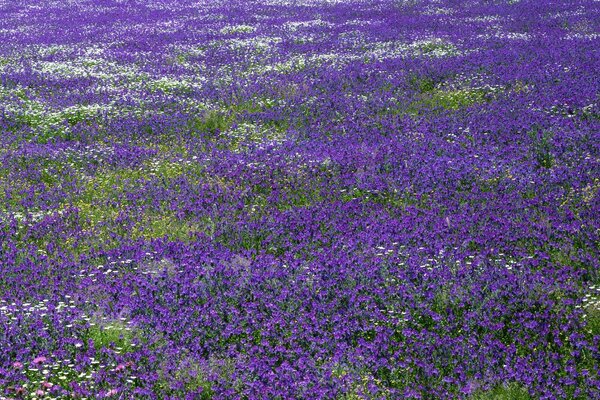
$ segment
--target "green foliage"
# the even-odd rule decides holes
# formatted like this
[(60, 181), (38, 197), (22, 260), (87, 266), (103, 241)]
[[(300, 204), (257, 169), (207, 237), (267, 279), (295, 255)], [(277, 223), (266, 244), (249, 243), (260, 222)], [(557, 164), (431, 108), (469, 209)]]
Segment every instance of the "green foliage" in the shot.
[(413, 74), (409, 79), (410, 85), (414, 88), (420, 93), (427, 93), (433, 91), (435, 88), (436, 83), (435, 80), (429, 77), (420, 77)]
[(413, 193), (409, 190), (403, 192), (387, 191), (380, 191), (378, 192), (354, 188), (353, 189), (346, 191), (341, 194), (341, 201), (348, 202), (358, 199), (365, 203), (371, 203), (380, 204), (393, 209), (399, 209), (403, 210), (410, 206), (416, 206), (420, 208), (427, 209), (430, 207), (429, 198), (426, 194), (420, 195)]
[(587, 327), (591, 335), (596, 336), (600, 336), (600, 309), (596, 308), (588, 311), (587, 318)]
[(440, 107), (449, 110), (456, 110), (470, 106), (485, 101), (485, 97), (486, 91), (482, 89), (464, 89), (462, 90), (457, 90), (448, 92), (442, 91), (434, 91), (431, 97), (425, 100), (425, 104), (432, 107)]
[(437, 51), (446, 52), (450, 52), (456, 50), (454, 46), (448, 43), (438, 40), (436, 41), (430, 41), (418, 44), (417, 48), (421, 53), (425, 54), (429, 54)]
[[(167, 394), (181, 398), (185, 395), (192, 393), (196, 394), (195, 399), (202, 400), (208, 400), (213, 398), (214, 394), (211, 383), (206, 377), (206, 372), (192, 357), (182, 356), (178, 361), (178, 365), (176, 369), (170, 368), (170, 363), (167, 363), (158, 370), (158, 378), (154, 385), (155, 393)], [(220, 375), (225, 379), (230, 379), (231, 371), (226, 367), (210, 365), (207, 368)], [(178, 382), (178, 386), (174, 387), (171, 382)]]
[(192, 364), (185, 368), (181, 368), (174, 372), (174, 379), (184, 384), (184, 390), (186, 393), (199, 391), (201, 388), (201, 394), (198, 400), (210, 400), (213, 396), (211, 384), (205, 377), (203, 372), (198, 365)]
[(600, 296), (597, 295), (585, 300), (585, 309), (586, 329), (588, 333), (592, 336), (600, 336)]
[(107, 324), (97, 324), (89, 327), (84, 338), (84, 343), (91, 339), (97, 351), (103, 348), (119, 348), (124, 352), (128, 352), (132, 350), (133, 346), (132, 346), (134, 335), (131, 329), (124, 323), (114, 321)]
[(67, 122), (71, 125), (75, 125), (79, 123), (87, 121), (94, 117), (95, 113), (93, 109), (81, 108), (71, 108), (61, 113), (60, 118)]
[[(357, 368), (351, 365), (335, 364), (331, 371), (333, 377), (340, 379), (350, 374), (357, 375), (355, 379), (349, 388), (347, 388), (345, 393), (337, 397), (338, 400), (356, 400), (389, 398), (390, 394), (386, 387), (384, 386), (382, 381), (373, 376), (368, 370), (362, 368), (357, 370)], [(379, 395), (374, 395), (371, 390), (375, 387)]]
[(230, 128), (232, 124), (236, 121), (239, 114), (246, 112), (257, 112), (261, 110), (261, 107), (254, 103), (249, 101), (236, 104), (226, 105), (219, 109), (207, 110), (202, 116), (192, 119), (191, 124), (192, 131), (201, 132), (199, 133), (206, 132), (214, 134), (220, 131), (225, 131)]
[[(444, 90), (438, 86), (441, 80), (437, 80), (431, 77), (413, 75), (409, 79), (409, 84), (416, 93), (417, 93), (405, 111), (409, 114), (415, 115), (427, 110), (433, 110), (437, 109), (453, 111), (459, 110), (473, 105), (483, 103), (490, 100), (490, 90), (486, 88), (467, 88), (451, 90)], [(435, 49), (438, 44), (434, 42), (423, 45), (427, 49), (431, 48)]]
[(190, 239), (194, 232), (197, 232), (201, 230), (199, 225), (180, 219), (173, 215), (167, 214), (163, 214), (154, 217), (149, 215), (145, 218), (149, 221), (145, 226), (141, 226), (139, 231), (132, 232), (132, 238), (143, 237), (147, 239), (168, 237), (171, 240), (176, 240), (185, 241)]
[(441, 290), (436, 293), (434, 297), (433, 302), (431, 309), (438, 314), (445, 315), (447, 311), (448, 307), (450, 307), (452, 303), (448, 290)]
[(491, 390), (485, 392), (481, 391), (476, 393), (469, 398), (469, 400), (530, 400), (531, 398), (527, 390), (523, 387), (516, 383), (511, 383), (507, 384), (498, 386)]
[(554, 164), (554, 158), (552, 152), (553, 148), (552, 141), (552, 133), (547, 130), (542, 130), (536, 127), (527, 133), (532, 141), (532, 150), (536, 163), (539, 168), (551, 168)]
[(191, 128), (193, 132), (215, 134), (226, 130), (233, 124), (233, 118), (222, 111), (218, 110), (212, 110), (207, 112), (201, 117), (192, 120), (190, 128)]
[[(192, 88), (189, 82), (166, 78), (162, 78), (149, 82), (148, 86), (151, 92), (162, 92), (166, 94), (180, 94), (187, 93), (191, 92)], [(185, 63), (185, 57), (184, 60)]]

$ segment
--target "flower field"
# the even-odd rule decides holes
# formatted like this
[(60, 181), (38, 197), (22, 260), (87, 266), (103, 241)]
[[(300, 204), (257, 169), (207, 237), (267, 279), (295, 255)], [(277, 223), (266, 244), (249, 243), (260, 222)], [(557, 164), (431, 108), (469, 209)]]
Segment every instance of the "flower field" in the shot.
[(463, 399), (467, 400), (600, 399), (600, 3), (596, 0), (47, 0), (0, 0), (0, 399)]

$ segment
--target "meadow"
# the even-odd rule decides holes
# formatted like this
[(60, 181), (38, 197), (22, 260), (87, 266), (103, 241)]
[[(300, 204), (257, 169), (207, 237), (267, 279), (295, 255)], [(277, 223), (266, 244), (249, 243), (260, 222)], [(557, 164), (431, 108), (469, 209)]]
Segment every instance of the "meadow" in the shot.
[(0, 0), (0, 399), (335, 399), (454, 399), (475, 400), (600, 399), (600, 3), (596, 0), (47, 0)]

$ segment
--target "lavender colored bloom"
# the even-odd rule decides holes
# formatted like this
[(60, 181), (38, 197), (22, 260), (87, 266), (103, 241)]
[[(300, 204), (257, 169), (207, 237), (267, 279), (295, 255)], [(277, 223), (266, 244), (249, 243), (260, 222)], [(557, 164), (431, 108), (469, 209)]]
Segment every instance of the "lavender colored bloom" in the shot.
[(0, 398), (297, 399), (466, 399), (489, 398), (600, 399), (600, 145), (599, 70), (600, 11), (595, 1), (398, 1), (255, 0), (242, 2), (170, 0), (139, 2), (76, 0), (67, 3), (27, 0), (0, 4)]

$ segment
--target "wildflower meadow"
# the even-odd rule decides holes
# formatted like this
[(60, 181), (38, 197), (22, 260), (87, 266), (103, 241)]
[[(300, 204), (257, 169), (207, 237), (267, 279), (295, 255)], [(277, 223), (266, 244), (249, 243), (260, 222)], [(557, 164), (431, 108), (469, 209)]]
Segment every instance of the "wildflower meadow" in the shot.
[(0, 0), (0, 399), (183, 399), (481, 400), (600, 399), (600, 1), (591, 0)]

